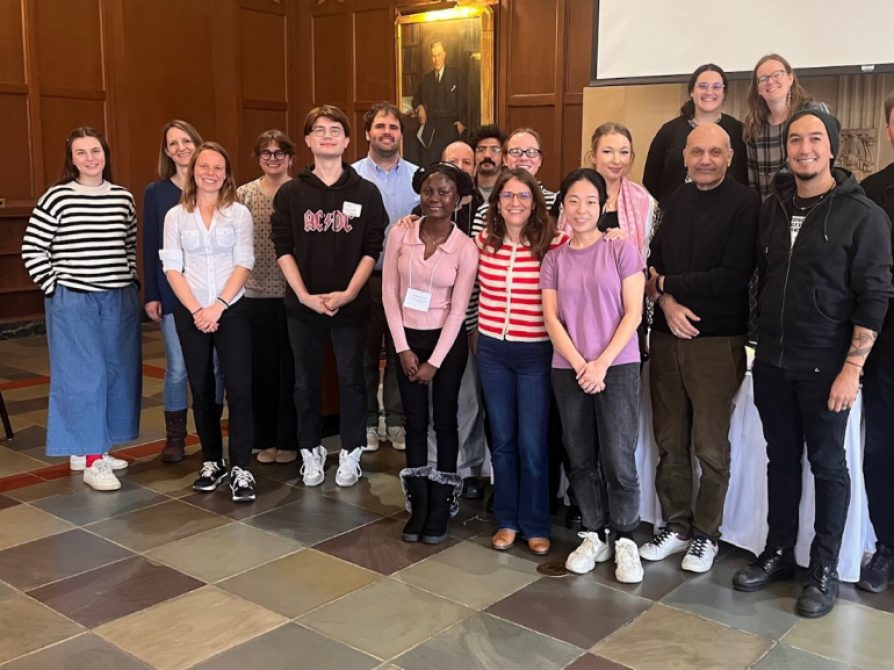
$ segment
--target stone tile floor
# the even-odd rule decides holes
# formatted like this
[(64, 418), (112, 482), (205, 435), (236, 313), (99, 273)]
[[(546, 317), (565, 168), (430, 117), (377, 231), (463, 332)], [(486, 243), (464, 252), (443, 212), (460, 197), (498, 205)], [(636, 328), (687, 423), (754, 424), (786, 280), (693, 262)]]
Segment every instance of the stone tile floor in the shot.
[[(255, 466), (260, 498), (253, 505), (233, 506), (224, 490), (201, 496), (189, 490), (200, 460), (194, 439), (185, 463), (165, 466), (157, 458), (164, 432), (161, 399), (164, 360), (157, 330), (144, 332), (144, 401), (141, 438), (119, 451), (132, 462), (117, 494), (89, 491), (63, 461), (43, 455), (48, 386), (45, 338), (0, 341), (0, 385), (17, 435), (0, 444), (0, 669), (215, 668), (220, 669), (326, 668), (338, 669), (570, 668), (577, 670), (620, 668), (894, 668), (894, 589), (874, 597), (843, 584), (841, 601), (831, 615), (814, 622), (793, 615), (797, 584), (779, 584), (760, 594), (738, 594), (728, 586), (731, 573), (749, 559), (746, 553), (724, 544), (714, 570), (700, 577), (681, 572), (675, 559), (646, 566), (642, 585), (621, 585), (614, 581), (612, 564), (603, 564), (588, 576), (546, 577), (537, 570), (541, 564), (563, 560), (578, 538), (556, 524), (553, 552), (537, 558), (520, 546), (504, 554), (487, 548), (493, 524), (482, 503), (464, 501), (447, 542), (434, 547), (401, 543), (402, 496), (397, 475), (403, 457), (388, 445), (363, 457), (364, 479), (350, 490), (334, 487), (334, 457), (329, 460), (326, 485), (306, 490), (300, 482), (299, 464)], [(337, 439), (326, 444), (332, 454), (338, 450)]]

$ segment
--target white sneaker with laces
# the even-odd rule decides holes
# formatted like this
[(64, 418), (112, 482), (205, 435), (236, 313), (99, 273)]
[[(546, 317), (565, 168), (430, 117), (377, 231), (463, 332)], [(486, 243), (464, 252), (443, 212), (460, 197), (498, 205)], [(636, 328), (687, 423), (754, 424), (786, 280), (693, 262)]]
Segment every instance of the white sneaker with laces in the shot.
[(625, 538), (620, 538), (615, 543), (615, 558), (616, 566), (615, 575), (618, 582), (623, 583), (640, 583), (643, 578), (643, 570), (638, 550), (636, 545), (632, 540)]
[(601, 540), (597, 532), (582, 531), (577, 534), (584, 541), (566, 558), (565, 567), (568, 571), (577, 574), (585, 574), (595, 569), (595, 564), (611, 560), (612, 552), (610, 544)]
[(362, 450), (361, 446), (349, 451), (345, 449), (341, 449), (339, 456), (339, 463), (335, 479), (337, 485), (341, 487), (349, 487), (354, 485), (362, 475), (362, 471), (359, 464)]
[(374, 426), (368, 426), (366, 430), (366, 445), (362, 448), (363, 452), (374, 452), (378, 450), (379, 446), (379, 437), (377, 428)]
[[(126, 460), (117, 458), (107, 453), (102, 455), (102, 460), (109, 464), (112, 470), (122, 470), (127, 468), (130, 463)], [(71, 455), (69, 465), (71, 471), (84, 471), (86, 467), (86, 456), (82, 455)]]
[(677, 533), (669, 528), (665, 528), (646, 543), (639, 548), (639, 554), (641, 558), (652, 561), (662, 560), (673, 554), (685, 552), (688, 548), (690, 544), (690, 540), (681, 538)]
[(301, 449), (301, 453), (303, 461), (300, 471), (304, 485), (310, 487), (318, 486), (323, 483), (325, 476), (324, 465), (328, 454), (324, 446), (320, 445), (311, 450), (305, 449)]
[(684, 570), (697, 573), (703, 573), (708, 571), (712, 568), (714, 560), (718, 551), (718, 546), (708, 538), (703, 536), (697, 536), (692, 541), (681, 563), (681, 568)]
[(111, 491), (121, 489), (121, 484), (113, 472), (110, 464), (104, 460), (98, 460), (89, 467), (85, 467), (83, 473), (83, 480), (85, 484), (98, 491)]
[(404, 451), (406, 448), (406, 429), (402, 426), (388, 426), (387, 431), (388, 439), (391, 443), (393, 448), (400, 451)]

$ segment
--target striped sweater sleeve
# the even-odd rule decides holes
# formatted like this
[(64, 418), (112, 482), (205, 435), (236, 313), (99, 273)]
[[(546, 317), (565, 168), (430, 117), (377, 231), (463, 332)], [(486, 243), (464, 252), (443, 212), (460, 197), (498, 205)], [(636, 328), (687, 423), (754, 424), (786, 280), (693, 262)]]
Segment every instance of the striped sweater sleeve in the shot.
[(52, 190), (44, 195), (37, 203), (30, 218), (24, 235), (22, 247), (22, 255), (26, 269), (33, 280), (45, 295), (51, 295), (55, 288), (56, 274), (51, 262), (50, 253), (51, 245), (59, 226), (59, 221), (52, 207)]
[[(472, 332), (477, 328), (478, 322), (478, 308), (480, 292), (480, 288), (477, 277), (473, 286), (465, 319), (465, 327), (468, 332)], [(469, 235), (474, 241), (484, 229), (486, 222), (486, 216), (489, 206), (486, 202), (479, 207), (474, 216), (470, 229)]]

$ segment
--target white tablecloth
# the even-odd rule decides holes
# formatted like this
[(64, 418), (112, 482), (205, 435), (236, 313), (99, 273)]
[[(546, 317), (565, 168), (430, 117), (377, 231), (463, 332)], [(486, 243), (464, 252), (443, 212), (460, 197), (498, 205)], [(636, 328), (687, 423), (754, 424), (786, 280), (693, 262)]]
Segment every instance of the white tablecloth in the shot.
[[(735, 398), (729, 434), (731, 446), (731, 473), (721, 529), (723, 540), (757, 554), (763, 550), (767, 532), (767, 466), (766, 445), (758, 412), (753, 402), (753, 380), (749, 372)], [(870, 522), (862, 470), (863, 443), (861, 426), (862, 412), (862, 399), (859, 395), (852, 409), (846, 433), (845, 446), (851, 481), (851, 497), (839, 560), (839, 576), (842, 581), (857, 582), (864, 553), (874, 551), (875, 535)], [(663, 525), (660, 505), (655, 489), (655, 475), (658, 459), (657, 447), (654, 442), (648, 380), (648, 362), (643, 368), (643, 386), (639, 438), (636, 455), (641, 488), (641, 518), (658, 526)], [(799, 529), (795, 553), (798, 563), (806, 567), (809, 562), (809, 548), (813, 537), (814, 495), (813, 479), (805, 451), (803, 461), (803, 482)]]

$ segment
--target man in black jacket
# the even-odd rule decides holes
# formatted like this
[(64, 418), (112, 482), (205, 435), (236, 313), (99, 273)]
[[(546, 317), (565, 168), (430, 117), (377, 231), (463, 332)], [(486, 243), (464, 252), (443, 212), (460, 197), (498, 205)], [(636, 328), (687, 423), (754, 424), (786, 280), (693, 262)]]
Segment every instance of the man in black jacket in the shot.
[(275, 197), (271, 236), (279, 266), (291, 289), (284, 298), (288, 329), (295, 362), (295, 402), (298, 415), (298, 444), (303, 458), (302, 479), (306, 486), (319, 486), (323, 481), (326, 450), (321, 444), (321, 383), (326, 339), (331, 341), (337, 364), (339, 384), (341, 450), (335, 480), (339, 487), (353, 486), (361, 476), (360, 455), (366, 440), (367, 399), (363, 373), (363, 358), (366, 347), (369, 316), (369, 295), (367, 283), (382, 248), (387, 217), (379, 189), (341, 160), (350, 140), (350, 125), (342, 109), (325, 104), (310, 111), (304, 125), (305, 141), (314, 158), (314, 164), (278, 190)]
[[(712, 567), (716, 554), (730, 472), (730, 446), (728, 435), (733, 398), (740, 386), (746, 370), (745, 343), (748, 314), (747, 285), (755, 265), (755, 239), (760, 199), (755, 191), (736, 181), (728, 172), (733, 156), (729, 135), (719, 124), (701, 124), (688, 135), (683, 155), (691, 182), (679, 186), (667, 199), (663, 222), (651, 244), (648, 297), (657, 301), (650, 343), (650, 387), (653, 415), (653, 429), (660, 456), (656, 477), (656, 487), (666, 527), (640, 549), (641, 558), (659, 561), (675, 553), (685, 552), (681, 566), (686, 571), (705, 572)], [(697, 495), (693, 500), (692, 450), (702, 467)]]
[[(866, 362), (863, 386), (865, 437), (863, 469), (871, 519), (877, 538), (876, 552), (868, 563), (862, 567), (860, 581), (856, 584), (861, 589), (873, 592), (885, 591), (894, 574), (894, 451), (894, 361), (894, 307), (889, 305), (888, 313), (872, 353)], [(894, 162), (882, 170), (866, 178), (861, 184), (869, 198), (884, 209), (890, 219), (894, 222)], [(894, 90), (885, 99), (886, 132), (888, 138), (894, 146)]]
[(807, 109), (794, 113), (785, 130), (788, 172), (775, 176), (772, 195), (763, 203), (758, 230), (758, 344), (753, 372), (756, 405), (761, 417), (768, 453), (768, 533), (765, 550), (750, 564), (732, 577), (735, 588), (745, 591), (761, 590), (775, 580), (793, 576), (795, 564), (793, 550), (797, 538), (801, 489), (801, 459), (805, 441), (815, 484), (815, 520), (808, 581), (797, 601), (797, 613), (806, 617), (819, 617), (832, 610), (838, 595), (838, 556), (851, 494), (844, 443), (849, 411), (857, 396), (863, 366), (881, 328), (892, 292), (890, 232), (886, 214), (866, 196), (849, 172), (832, 167), (839, 142), (840, 123), (828, 112)]

